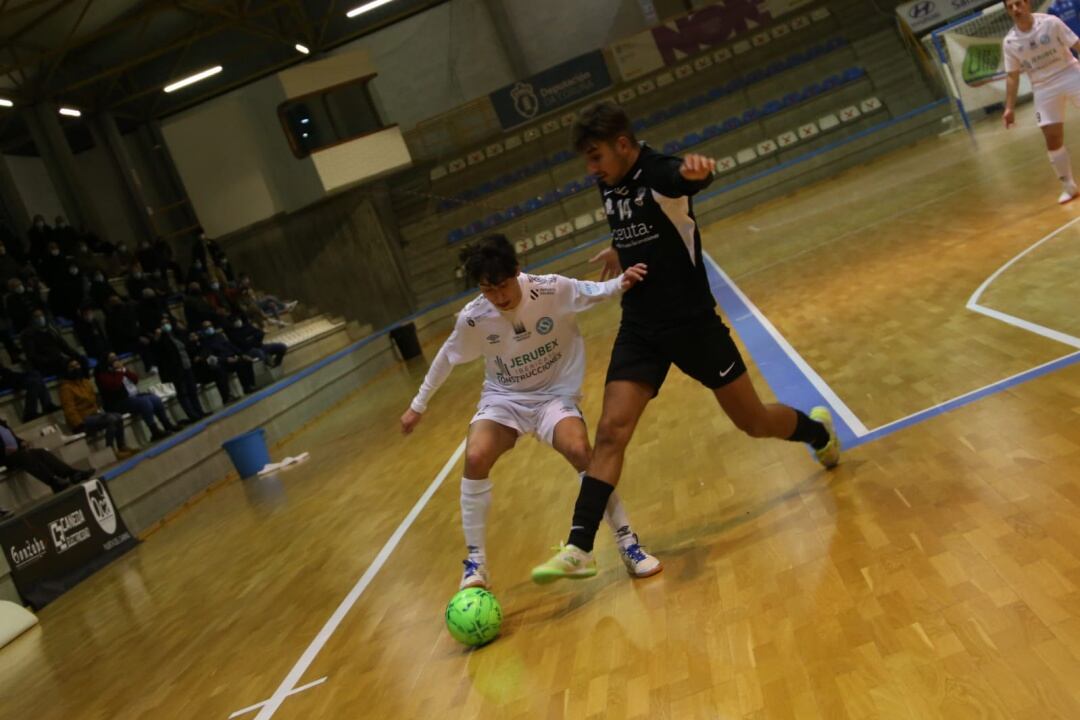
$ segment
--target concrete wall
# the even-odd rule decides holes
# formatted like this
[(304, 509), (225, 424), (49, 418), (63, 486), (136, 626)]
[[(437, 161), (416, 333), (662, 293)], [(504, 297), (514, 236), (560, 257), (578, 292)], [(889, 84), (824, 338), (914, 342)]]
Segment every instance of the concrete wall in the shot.
[(289, 299), (298, 298), (322, 311), (381, 328), (412, 311), (412, 301), (401, 269), (402, 265), (391, 233), (383, 225), (366, 189), (345, 193), (222, 239), (222, 243), (234, 266), (243, 268), (258, 279), (260, 287)]
[(135, 247), (144, 235), (139, 228), (139, 219), (133, 216), (131, 201), (107, 149), (99, 144), (92, 148), (74, 156), (75, 165), (82, 186), (97, 210), (105, 229), (108, 240), (115, 243), (125, 243), (131, 247)]
[[(20, 198), (29, 217), (39, 214), (44, 216), (48, 224), (52, 225), (57, 215), (66, 215), (58, 193), (51, 180), (43, 160), (35, 156), (23, 156), (6, 155), (0, 156), (7, 166), (17, 189)], [(27, 228), (16, 228), (17, 232), (24, 233)]]

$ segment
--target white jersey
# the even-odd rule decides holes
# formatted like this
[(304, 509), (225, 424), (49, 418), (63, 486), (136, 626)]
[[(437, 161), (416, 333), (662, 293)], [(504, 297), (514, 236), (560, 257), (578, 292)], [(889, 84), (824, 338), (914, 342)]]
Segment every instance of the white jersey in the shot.
[(557, 275), (529, 275), (522, 273), (517, 277), (522, 291), (521, 303), (514, 310), (503, 313), (482, 296), (471, 301), (458, 315), (454, 330), (440, 350), (411, 406), (415, 412), (424, 412), (432, 395), (445, 381), (454, 365), (464, 364), (482, 356), (486, 359), (483, 395), (494, 394), (522, 402), (562, 397), (579, 398), (585, 369), (584, 343), (576, 323), (575, 315), (608, 298), (622, 293), (622, 276), (603, 283), (577, 280)]
[(1035, 93), (1047, 88), (1064, 73), (1080, 68), (1080, 63), (1069, 50), (1080, 38), (1059, 18), (1050, 14), (1033, 13), (1034, 22), (1031, 31), (1022, 32), (1015, 26), (1008, 32), (1003, 41), (1004, 66), (1007, 73), (1021, 71), (1027, 73)]

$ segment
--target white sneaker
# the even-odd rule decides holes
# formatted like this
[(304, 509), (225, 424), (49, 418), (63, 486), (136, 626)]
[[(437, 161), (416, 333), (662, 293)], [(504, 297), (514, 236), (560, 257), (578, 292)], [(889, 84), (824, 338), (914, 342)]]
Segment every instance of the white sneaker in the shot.
[(649, 553), (640, 545), (638, 536), (634, 534), (632, 543), (625, 546), (620, 545), (620, 555), (629, 574), (636, 578), (645, 578), (659, 573), (663, 568), (659, 559)]
[(1066, 186), (1058, 199), (1058, 204), (1065, 204), (1076, 198), (1080, 193), (1080, 189), (1074, 184)]
[(463, 561), (464, 569), (459, 586), (459, 590), (463, 590), (467, 588), (478, 587), (485, 589), (489, 589), (489, 580), (485, 565), (481, 562), (479, 563), (471, 559), (467, 559)]

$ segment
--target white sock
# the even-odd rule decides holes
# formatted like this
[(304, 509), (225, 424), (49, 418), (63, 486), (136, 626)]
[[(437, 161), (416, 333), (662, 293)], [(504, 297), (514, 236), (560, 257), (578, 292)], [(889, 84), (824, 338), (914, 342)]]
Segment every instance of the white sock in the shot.
[[(618, 544), (623, 547), (633, 543), (634, 537), (629, 518), (621, 499), (616, 491), (612, 491), (605, 509), (604, 519), (611, 529)], [(578, 477), (583, 479), (586, 473), (581, 472)]]
[(460, 497), (462, 526), (470, 559), (480, 563), (484, 562), (486, 558), (485, 553), (486, 522), (488, 511), (491, 505), (493, 484), (488, 478), (475, 480), (462, 477)]
[(1063, 147), (1057, 150), (1048, 152), (1049, 160), (1057, 175), (1065, 187), (1070, 189), (1074, 187), (1076, 183), (1073, 177), (1070, 158), (1067, 148)]

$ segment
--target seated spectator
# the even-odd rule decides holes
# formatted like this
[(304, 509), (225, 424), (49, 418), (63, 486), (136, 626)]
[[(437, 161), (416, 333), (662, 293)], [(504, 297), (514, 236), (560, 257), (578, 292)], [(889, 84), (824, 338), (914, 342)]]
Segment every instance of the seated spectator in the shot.
[(23, 267), (16, 255), (8, 254), (7, 245), (4, 243), (0, 243), (0, 286), (5, 287), (11, 279), (20, 277)]
[(159, 327), (153, 333), (153, 347), (162, 381), (173, 384), (176, 390), (178, 402), (191, 422), (199, 420), (207, 415), (201, 406), (198, 395), (198, 388), (193, 371), (194, 362), (189, 353), (187, 345), (182, 339), (187, 333), (187, 329), (180, 325), (174, 326), (169, 316), (163, 316)]
[(20, 333), (19, 340), (24, 350), (27, 367), (36, 370), (44, 377), (59, 376), (64, 373), (70, 360), (84, 361), (82, 357), (64, 340), (59, 330), (49, 322), (44, 312), (40, 309), (35, 309), (32, 313), (30, 326)]
[(102, 270), (96, 270), (92, 276), (88, 294), (91, 303), (96, 307), (103, 310), (106, 308), (110, 298), (119, 294), (108, 279)]
[(298, 303), (296, 301), (284, 302), (274, 296), (266, 294), (260, 296), (254, 287), (250, 275), (246, 274), (241, 274), (239, 288), (242, 291), (248, 290), (257, 303), (264, 314), (279, 321), (279, 316), (291, 312), (295, 308)]
[(237, 314), (232, 317), (227, 331), (227, 335), (231, 342), (246, 356), (260, 360), (270, 367), (279, 367), (287, 351), (287, 346), (283, 343), (263, 343), (265, 332), (251, 324), (244, 315)]
[(171, 245), (165, 239), (159, 238), (154, 244), (158, 256), (161, 260), (162, 264), (161, 268), (163, 271), (170, 288), (180, 287), (183, 282), (183, 271), (179, 265), (175, 260), (175, 254)]
[(121, 243), (111, 252), (106, 252), (105, 263), (105, 273), (107, 277), (122, 277), (127, 275), (132, 269), (136, 262), (134, 255), (130, 253), (126, 244)]
[(249, 289), (239, 289), (236, 301), (236, 305), (239, 313), (243, 315), (249, 322), (260, 329), (264, 328), (269, 324), (273, 324), (277, 326), (284, 326), (284, 323), (269, 317), (263, 312), (257, 301), (253, 290)]
[(24, 410), (22, 418), (23, 423), (31, 422), (44, 414), (55, 412), (60, 409), (52, 400), (47, 387), (39, 372), (32, 370), (19, 372), (0, 365), (0, 390), (22, 390), (24, 394)]
[(132, 267), (130, 272), (125, 279), (125, 287), (129, 298), (133, 299), (142, 298), (144, 288), (150, 287), (150, 280), (144, 271), (141, 263), (136, 262)]
[(74, 325), (74, 332), (79, 343), (85, 351), (86, 356), (99, 362), (110, 353), (111, 348), (105, 328), (91, 305), (84, 305), (80, 310)]
[(197, 282), (190, 282), (183, 303), (185, 318), (189, 327), (200, 328), (205, 321), (212, 322), (218, 318), (219, 314), (206, 298), (201, 285)]
[(209, 283), (210, 279), (209, 274), (206, 268), (204, 261), (196, 257), (191, 264), (185, 280), (188, 285), (195, 283), (201, 286)]
[(10, 322), (12, 332), (19, 333), (29, 326), (32, 312), (36, 309), (44, 310), (45, 306), (39, 295), (27, 291), (26, 284), (17, 277), (8, 282), (8, 292), (4, 299), (5, 313)]
[(75, 261), (69, 261), (66, 273), (54, 283), (50, 283), (49, 305), (54, 316), (73, 321), (77, 317), (79, 309), (85, 301), (86, 287), (85, 279)]
[(83, 224), (80, 228), (80, 240), (86, 243), (92, 252), (105, 254), (107, 255), (112, 254), (115, 250), (115, 246), (110, 242), (101, 239), (97, 234), (90, 230)]
[(97, 367), (95, 377), (102, 399), (103, 406), (108, 412), (129, 413), (142, 419), (148, 429), (153, 440), (159, 440), (178, 430), (167, 413), (163, 401), (155, 394), (139, 392), (138, 387), (139, 376), (124, 364), (115, 353), (111, 353)]
[(59, 394), (66, 421), (73, 432), (84, 432), (89, 436), (104, 431), (106, 444), (113, 449), (118, 458), (124, 459), (135, 453), (127, 448), (124, 433), (124, 421), (122, 415), (103, 411), (98, 404), (96, 393), (88, 377), (88, 372), (77, 359), (68, 363), (67, 371), (60, 383)]
[(71, 227), (63, 216), (57, 216), (53, 230), (53, 239), (58, 243), (60, 250), (63, 255), (72, 255), (76, 251), (79, 239), (79, 235), (74, 228)]
[(140, 243), (136, 257), (144, 272), (151, 273), (162, 268), (162, 261), (156, 248), (148, 241), (144, 241)]
[(3, 462), (9, 469), (22, 470), (49, 486), (55, 494), (93, 477), (95, 470), (79, 470), (69, 466), (47, 450), (35, 448), (29, 443), (19, 438), (4, 420), (0, 420), (0, 440), (3, 446), (5, 456)]
[(78, 266), (85, 277), (92, 278), (98, 272), (104, 270), (104, 265), (101, 259), (96, 255), (92, 251), (86, 240), (80, 237), (75, 251), (70, 257)]
[(157, 294), (164, 298), (174, 294), (174, 289), (169, 280), (167, 272), (160, 268), (156, 268), (150, 273), (149, 282), (149, 286), (153, 288)]
[(222, 285), (218, 280), (211, 280), (208, 288), (204, 295), (204, 297), (216, 313), (215, 322), (222, 320), (235, 312), (236, 307), (234, 303), (234, 299), (237, 294), (235, 290)]
[(156, 358), (150, 338), (160, 321), (160, 315), (151, 317), (148, 325), (143, 322), (139, 307), (117, 295), (109, 299), (106, 309), (106, 336), (113, 351), (121, 353), (138, 353), (147, 371), (151, 371), (156, 366)]
[(34, 265), (38, 275), (51, 290), (62, 279), (68, 268), (68, 262), (61, 252), (58, 243), (54, 240), (50, 240), (47, 245), (46, 252), (38, 258)]
[(201, 344), (214, 356), (225, 363), (228, 370), (237, 374), (245, 394), (252, 392), (255, 387), (253, 368), (255, 358), (246, 354), (231, 342), (222, 327), (209, 322), (203, 322)]
[(47, 226), (43, 215), (35, 215), (33, 219), (31, 228), (27, 232), (29, 243), (28, 259), (33, 262), (47, 254), (48, 244), (52, 237), (52, 229)]
[(203, 344), (202, 339), (206, 336), (201, 332), (191, 330), (186, 337), (186, 345), (189, 356), (192, 361), (192, 368), (195, 379), (200, 384), (211, 382), (215, 384), (223, 405), (228, 405), (234, 401), (230, 386), (230, 369)]
[[(22, 242), (10, 226), (6, 223), (0, 221), (0, 241), (6, 248), (9, 255), (21, 265), (26, 261), (26, 252)], [(4, 280), (4, 286), (6, 286), (6, 280)]]

